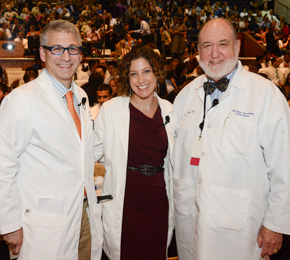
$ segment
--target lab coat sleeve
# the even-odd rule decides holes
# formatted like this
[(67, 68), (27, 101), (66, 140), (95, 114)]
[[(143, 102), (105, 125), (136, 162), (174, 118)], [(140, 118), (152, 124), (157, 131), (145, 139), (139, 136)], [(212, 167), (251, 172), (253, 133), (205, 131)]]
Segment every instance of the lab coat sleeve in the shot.
[(3, 234), (9, 233), (19, 229), (22, 225), (22, 210), (20, 196), (17, 183), (17, 179), (19, 178), (18, 173), (21, 166), (21, 156), (29, 144), (33, 132), (30, 118), (29, 117), (29, 111), (26, 103), (23, 97), (19, 92), (15, 91), (7, 96), (3, 101), (0, 108), (0, 141), (1, 145), (0, 154), (0, 196), (1, 200), (0, 205), (0, 233)]
[(286, 234), (290, 234), (290, 224), (289, 220), (290, 212), (290, 111), (288, 105), (284, 97), (277, 88), (273, 97), (267, 97), (266, 103), (269, 104), (265, 109), (266, 116), (261, 131), (261, 144), (270, 185), (269, 189), (270, 189), (268, 197), (268, 205), (266, 205), (266, 212), (263, 224), (264, 226), (273, 231)]

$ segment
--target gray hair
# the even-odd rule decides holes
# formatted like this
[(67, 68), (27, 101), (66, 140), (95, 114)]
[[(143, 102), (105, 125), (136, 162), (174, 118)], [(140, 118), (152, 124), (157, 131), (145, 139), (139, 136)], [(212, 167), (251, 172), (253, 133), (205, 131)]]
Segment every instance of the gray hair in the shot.
[(78, 43), (80, 47), (82, 45), (80, 33), (77, 27), (72, 23), (65, 20), (58, 19), (60, 20), (55, 20), (48, 23), (42, 31), (40, 35), (40, 46), (46, 46), (48, 43), (48, 34), (51, 33), (56, 32), (60, 32), (71, 33), (75, 35)]

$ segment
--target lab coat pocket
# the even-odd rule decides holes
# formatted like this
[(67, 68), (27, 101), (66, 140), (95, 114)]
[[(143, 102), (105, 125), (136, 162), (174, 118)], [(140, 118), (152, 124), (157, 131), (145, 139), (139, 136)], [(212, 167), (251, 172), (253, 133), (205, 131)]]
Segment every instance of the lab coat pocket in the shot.
[(193, 217), (196, 213), (195, 198), (195, 186), (193, 181), (189, 180), (181, 180), (173, 178), (173, 185), (174, 203), (176, 214), (179, 214), (185, 216), (189, 216)]
[(250, 192), (246, 190), (226, 188), (216, 186), (212, 186), (210, 190), (208, 201), (206, 219), (208, 226), (214, 229), (226, 229), (230, 230), (239, 231), (243, 229), (247, 219), (248, 215), (248, 211), (250, 196)]
[(232, 117), (226, 117), (223, 124), (223, 127), (220, 139), (220, 148), (221, 152), (230, 153), (230, 154), (247, 155), (252, 153), (253, 151), (254, 142), (256, 137), (257, 128), (255, 124), (254, 118), (245, 118), (241, 116), (234, 116)]
[(34, 260), (44, 259), (51, 260), (51, 259), (58, 260), (63, 259), (64, 251), (64, 245), (63, 240), (64, 240), (66, 220), (65, 216), (57, 215), (49, 215), (30, 213), (26, 213), (23, 218), (23, 243), (19, 258), (20, 259), (27, 260), (25, 259)]

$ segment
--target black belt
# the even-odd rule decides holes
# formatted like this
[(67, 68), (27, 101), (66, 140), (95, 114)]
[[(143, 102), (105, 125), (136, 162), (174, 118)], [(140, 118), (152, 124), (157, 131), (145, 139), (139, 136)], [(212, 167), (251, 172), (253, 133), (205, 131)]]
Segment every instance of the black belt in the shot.
[[(104, 195), (100, 196), (97, 196), (97, 203), (103, 202), (104, 201), (108, 201), (113, 199), (112, 195)], [(87, 201), (87, 197), (85, 198), (84, 198), (83, 202), (85, 203)]]
[(162, 166), (154, 166), (146, 164), (142, 165), (141, 164), (139, 168), (138, 168), (130, 166), (127, 167), (127, 170), (131, 171), (135, 171), (138, 172), (143, 175), (150, 176), (154, 175), (158, 172), (164, 172), (164, 167)]

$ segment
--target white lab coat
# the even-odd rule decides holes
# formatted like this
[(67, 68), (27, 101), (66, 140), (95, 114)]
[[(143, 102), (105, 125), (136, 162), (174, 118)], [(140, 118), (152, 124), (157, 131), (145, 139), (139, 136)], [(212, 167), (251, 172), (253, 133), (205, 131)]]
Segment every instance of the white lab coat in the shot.
[(284, 85), (286, 80), (287, 74), (285, 77), (284, 71), (279, 68), (276, 69), (275, 67), (271, 66), (268, 67), (259, 69), (259, 73), (263, 73), (267, 75), (268, 77), (275, 85), (280, 86), (280, 84)]
[(175, 226), (179, 260), (259, 260), (261, 251), (256, 241), (260, 229), (262, 225), (273, 231), (290, 234), (290, 132), (290, 118), (288, 104), (278, 88), (270, 81), (245, 70), (239, 61), (237, 70), (234, 75), (227, 90), (222, 94), (218, 105), (211, 108), (211, 97), (207, 95), (205, 124), (202, 135), (203, 143), (199, 167), (190, 165), (194, 139), (200, 134), (199, 125), (202, 121), (204, 102), (203, 82), (207, 81), (205, 75), (200, 76), (183, 89), (174, 101), (174, 115), (176, 122), (176, 133), (175, 146), (173, 154), (174, 183)]
[[(96, 159), (98, 160), (104, 153), (104, 157), (106, 172), (103, 189), (102, 191), (103, 195), (110, 194), (113, 196), (113, 200), (103, 203), (103, 213), (102, 215), (104, 231), (104, 249), (110, 260), (115, 260), (120, 259), (121, 233), (122, 224), (123, 208), (126, 180), (127, 164), (128, 152), (129, 124), (130, 116), (129, 105), (130, 97), (117, 97), (104, 103), (101, 108), (97, 118), (95, 127), (97, 136), (96, 141), (97, 148)], [(169, 217), (168, 240), (168, 246), (172, 238), (173, 222), (172, 177), (171, 162), (169, 157), (173, 147), (174, 120), (172, 116), (172, 106), (168, 101), (158, 98), (158, 100), (164, 122), (166, 116), (170, 116), (170, 122), (165, 125), (167, 133), (169, 146), (167, 155), (164, 162), (165, 172), (164, 174), (169, 202)]]
[[(101, 209), (96, 203), (93, 174), (94, 167), (93, 154), (94, 135), (93, 130), (93, 123), (90, 118), (88, 102), (80, 108), (82, 131), (82, 140), (80, 140), (76, 127), (68, 109), (57, 91), (53, 86), (46, 72), (42, 72), (38, 78), (16, 89), (4, 99), (0, 111), (0, 138), (1, 142), (0, 161), (0, 233), (5, 234), (23, 227), (24, 240), (20, 253), (19, 260), (78, 260), (78, 247), (85, 185), (87, 193), (89, 206), (89, 217), (91, 221), (92, 245), (92, 260), (100, 259), (102, 242)], [(84, 91), (75, 85), (78, 101), (87, 96)]]

